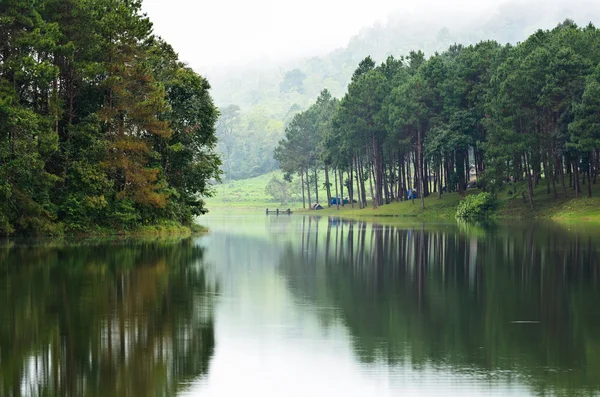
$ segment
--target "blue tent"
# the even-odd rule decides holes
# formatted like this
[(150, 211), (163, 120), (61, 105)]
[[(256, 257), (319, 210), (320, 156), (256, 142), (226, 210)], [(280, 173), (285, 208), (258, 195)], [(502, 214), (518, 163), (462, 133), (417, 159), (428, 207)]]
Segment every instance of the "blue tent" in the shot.
[(350, 204), (349, 199), (345, 198), (343, 200), (340, 198), (332, 198), (331, 201), (331, 205), (337, 205), (339, 201), (340, 206), (343, 202), (344, 206), (346, 204)]
[(414, 190), (408, 189), (407, 194), (407, 199), (418, 198), (418, 194), (417, 190)]

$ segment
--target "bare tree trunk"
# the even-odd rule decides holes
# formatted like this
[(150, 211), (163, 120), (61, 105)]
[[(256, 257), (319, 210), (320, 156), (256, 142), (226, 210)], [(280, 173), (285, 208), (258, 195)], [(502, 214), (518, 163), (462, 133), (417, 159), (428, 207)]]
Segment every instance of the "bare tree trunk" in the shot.
[(374, 195), (373, 186), (372, 167), (372, 162), (371, 164), (370, 162), (369, 167), (371, 170), (371, 174), (369, 178), (370, 190), (372, 198), (372, 205), (373, 209), (376, 209), (377, 207), (377, 201), (375, 193)]
[(438, 199), (441, 199), (442, 197), (442, 186), (443, 166), (443, 160), (444, 159), (440, 158), (440, 162), (439, 166), (438, 171), (439, 172), (437, 180), (438, 186)]
[(354, 196), (353, 177), (353, 170), (352, 161), (349, 166), (349, 187), (348, 185), (349, 193), (349, 199), (351, 206), (351, 208), (354, 208)]
[(318, 186), (318, 180), (317, 169), (316, 166), (314, 170), (315, 186), (315, 203), (319, 203), (319, 199), (318, 192), (319, 191)]
[(368, 169), (370, 190), (372, 198), (372, 203), (373, 209), (377, 208), (377, 201), (373, 188), (373, 181), (374, 177), (373, 166), (372, 161), (369, 161)]
[(557, 174), (559, 170), (558, 167), (557, 158), (554, 154), (554, 150), (553, 152), (554, 167), (553, 171), (552, 180), (553, 190), (553, 194), (555, 199), (558, 197), (557, 192), (556, 184), (558, 176), (558, 174)]
[(312, 205), (310, 187), (310, 183), (309, 176), (308, 167), (305, 169), (306, 177), (307, 192), (308, 198), (308, 202), (309, 210), (312, 210)]
[(344, 192), (343, 173), (343, 169), (340, 168), (338, 171), (339, 173), (340, 191), (340, 198), (342, 207), (344, 207), (344, 200), (343, 195), (344, 197)]
[(560, 167), (561, 182), (563, 193), (563, 197), (566, 198), (567, 196), (565, 181), (565, 171), (563, 163), (564, 159), (564, 157), (561, 157), (560, 162), (557, 157), (558, 166)]
[(364, 208), (367, 206), (366, 193), (367, 195), (365, 184), (364, 172), (363, 168), (363, 164), (359, 156), (357, 159), (359, 164), (360, 178), (361, 187), (362, 199), (362, 208)]
[(547, 194), (550, 194), (550, 179), (552, 179), (551, 176), (552, 173), (549, 166), (549, 160), (548, 162), (545, 158), (543, 161), (543, 163), (545, 178), (546, 182)]
[[(385, 204), (389, 204), (390, 203), (389, 196), (390, 192), (389, 191), (387, 177), (385, 172), (382, 173), (383, 179), (382, 177), (383, 183), (384, 192), (385, 200)], [(380, 199), (380, 204), (384, 204), (381, 201)]]
[(402, 182), (402, 161), (400, 152), (398, 152), (397, 155), (397, 162), (398, 176), (396, 182), (396, 202), (398, 202), (402, 200), (401, 196), (402, 188), (401, 190)]
[(594, 170), (594, 185), (596, 184), (596, 180), (598, 176), (598, 172), (600, 171), (600, 149), (596, 149), (596, 167)]
[(305, 189), (304, 174), (302, 170), (301, 174), (301, 178), (302, 196), (303, 208), (306, 209), (305, 193)]
[[(421, 126), (419, 126), (418, 131), (417, 143), (418, 159), (417, 163), (419, 168), (418, 173), (421, 182), (422, 182), (423, 174), (423, 169), (422, 144), (422, 135)], [(424, 200), (425, 192), (423, 191), (421, 193), (421, 208), (424, 209)], [(424, 184), (420, 182), (421, 187), (421, 189), (424, 190)]]
[(565, 159), (565, 160), (567, 167), (567, 171), (569, 174), (569, 186), (570, 188), (574, 188), (573, 183), (573, 172), (570, 159), (568, 160)]
[(329, 175), (329, 168), (326, 164), (325, 167), (325, 178), (327, 197), (328, 203), (328, 207), (332, 206), (331, 205), (331, 191)]
[(406, 159), (406, 167), (405, 167), (407, 182), (407, 192), (409, 188), (411, 191), (414, 187), (414, 182), (411, 177), (410, 166), (411, 158), (413, 155), (413, 153), (408, 153), (408, 155)]
[(336, 205), (338, 211), (339, 209), (339, 198), (338, 191), (337, 176), (338, 168), (337, 170), (337, 166), (334, 170), (335, 189), (336, 197)]
[(579, 166), (579, 157), (577, 156), (576, 160), (573, 161), (573, 166), (575, 173), (575, 178), (574, 182), (575, 188), (575, 194), (576, 198), (579, 197), (580, 191), (581, 193), (580, 186)]
[(394, 200), (397, 196), (396, 192), (396, 188), (397, 182), (396, 184), (397, 179), (395, 170), (394, 153), (394, 152), (390, 150), (389, 153), (389, 192), (390, 194), (388, 203)]
[(530, 163), (528, 160), (527, 154), (525, 151), (524, 156), (524, 163), (526, 170), (527, 180), (527, 184), (528, 188), (527, 191), (531, 210), (535, 209), (534, 208), (533, 199), (533, 183), (531, 171), (530, 167)]
[(356, 168), (355, 175), (357, 190), (357, 196), (359, 204), (360, 209), (364, 208), (364, 205), (362, 203), (361, 189), (359, 180), (360, 176), (359, 169), (359, 162), (358, 155), (355, 154), (353, 157), (355, 166)]
[(587, 185), (588, 194), (588, 198), (592, 198), (591, 179), (592, 157), (592, 153), (594, 153), (590, 151), (588, 154), (588, 158), (587, 177)]
[[(374, 153), (370, 152), (367, 144), (367, 156), (369, 153), (371, 154), (369, 164), (369, 168), (368, 173), (369, 171), (370, 189), (372, 198), (372, 202), (373, 208), (377, 208), (377, 205), (379, 201), (377, 197), (377, 182), (375, 178), (374, 161)], [(373, 188), (373, 184), (375, 184), (375, 191)]]

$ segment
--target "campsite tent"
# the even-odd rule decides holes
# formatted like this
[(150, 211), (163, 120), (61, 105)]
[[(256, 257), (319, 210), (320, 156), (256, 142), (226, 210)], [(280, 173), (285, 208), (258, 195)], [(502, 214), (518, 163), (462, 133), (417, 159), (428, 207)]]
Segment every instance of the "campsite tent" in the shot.
[(340, 198), (332, 198), (331, 201), (331, 205), (337, 205), (339, 201), (340, 206), (343, 202), (344, 206), (345, 204), (349, 204), (350, 202), (348, 198), (344, 198), (343, 200)]
[(314, 203), (313, 205), (312, 203), (311, 209), (314, 210), (323, 210), (324, 208), (318, 203)]

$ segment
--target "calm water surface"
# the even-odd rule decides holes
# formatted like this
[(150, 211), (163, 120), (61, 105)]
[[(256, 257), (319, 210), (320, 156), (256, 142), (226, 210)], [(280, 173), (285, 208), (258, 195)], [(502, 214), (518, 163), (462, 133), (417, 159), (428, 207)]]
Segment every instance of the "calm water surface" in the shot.
[(45, 241), (16, 240), (0, 242), (0, 396), (331, 396), (600, 395), (600, 227), (592, 225), (559, 225), (551, 223), (527, 223), (481, 227), (458, 224), (404, 224), (392, 226), (327, 218), (292, 216), (213, 216), (201, 220), (212, 228), (212, 234), (194, 239)]

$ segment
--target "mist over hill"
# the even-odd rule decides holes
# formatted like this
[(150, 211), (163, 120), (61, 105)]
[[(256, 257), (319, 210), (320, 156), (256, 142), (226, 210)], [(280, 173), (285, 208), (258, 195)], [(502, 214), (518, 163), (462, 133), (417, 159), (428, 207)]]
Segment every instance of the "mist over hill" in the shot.
[(268, 59), (250, 64), (215, 70), (209, 70), (207, 74), (212, 86), (212, 95), (222, 114), (218, 125), (219, 149), (223, 156), (225, 179), (242, 179), (262, 174), (277, 168), (277, 163), (272, 157), (273, 150), (284, 134), (285, 124), (298, 112), (308, 107), (325, 87), (336, 97), (343, 96), (351, 76), (360, 61), (369, 55), (377, 62), (381, 62), (391, 55), (398, 57), (406, 55), (413, 50), (423, 50), (427, 56), (444, 50), (454, 43), (468, 45), (484, 40), (494, 40), (500, 43), (516, 43), (524, 40), (538, 29), (549, 29), (566, 19), (572, 19), (579, 25), (600, 24), (600, 2), (577, 0), (566, 3), (559, 1), (531, 2), (524, 4), (517, 2), (507, 2), (485, 12), (445, 11), (410, 11), (393, 13), (387, 20), (362, 29), (350, 39), (346, 47), (336, 49), (326, 54), (278, 63)]

